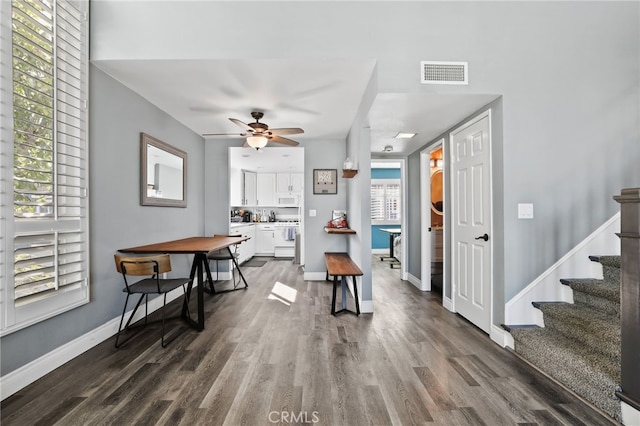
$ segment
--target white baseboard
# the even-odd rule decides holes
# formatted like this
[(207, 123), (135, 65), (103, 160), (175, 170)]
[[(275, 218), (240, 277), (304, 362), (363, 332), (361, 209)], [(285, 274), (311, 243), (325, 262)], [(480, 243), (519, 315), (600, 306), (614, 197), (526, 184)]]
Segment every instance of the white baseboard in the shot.
[[(104, 324), (40, 357), (33, 361), (1, 377), (0, 399), (3, 400), (76, 357), (113, 336), (117, 333), (120, 320), (120, 315)], [(157, 297), (148, 302), (148, 308), (149, 314), (162, 307), (162, 297)], [(182, 288), (178, 288), (167, 294), (167, 303), (183, 296)], [(132, 322), (144, 318), (144, 304), (141, 304)], [(126, 313), (131, 315), (132, 309)]]
[(512, 335), (507, 331), (502, 328), (495, 325), (491, 325), (490, 335), (490, 339), (502, 347), (508, 347), (514, 350), (514, 341)]
[(387, 257), (390, 253), (388, 248), (379, 248), (377, 249), (373, 249), (371, 250), (372, 254), (377, 255), (387, 255)]
[(326, 272), (309, 272), (305, 271), (304, 274), (304, 280), (307, 281), (325, 281), (326, 277)]
[(449, 311), (451, 312), (455, 312), (455, 310), (453, 308), (453, 304), (451, 298), (444, 296), (443, 297), (443, 307)]
[(541, 317), (536, 313), (537, 309), (532, 306), (531, 302), (538, 301), (561, 301), (573, 303), (573, 292), (569, 287), (561, 284), (559, 279), (566, 278), (602, 278), (602, 269), (599, 264), (590, 260), (589, 255), (614, 255), (620, 253), (620, 242), (615, 233), (620, 231), (620, 214), (617, 213), (550, 267), (505, 304), (505, 324), (517, 325), (528, 324), (545, 325), (541, 323)]
[(640, 412), (633, 407), (621, 400), (621, 407), (623, 424), (627, 426), (636, 426), (640, 425)]
[(426, 286), (423, 287), (421, 279), (411, 274), (407, 273), (407, 280), (417, 288), (422, 291), (431, 291), (431, 284), (429, 281)]
[(369, 300), (365, 300), (367, 301), (361, 301), (360, 304), (360, 309), (361, 313), (373, 313), (374, 311), (373, 301)]

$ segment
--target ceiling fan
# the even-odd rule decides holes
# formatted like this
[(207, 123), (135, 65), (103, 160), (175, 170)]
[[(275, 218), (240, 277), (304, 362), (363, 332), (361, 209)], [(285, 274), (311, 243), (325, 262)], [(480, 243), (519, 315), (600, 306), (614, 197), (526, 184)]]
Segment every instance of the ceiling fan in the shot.
[(244, 147), (251, 147), (257, 149), (263, 148), (269, 142), (273, 142), (290, 146), (298, 146), (299, 142), (280, 136), (305, 133), (302, 128), (281, 128), (269, 129), (268, 125), (258, 121), (264, 116), (263, 112), (254, 111), (250, 115), (257, 121), (247, 124), (235, 118), (228, 119), (243, 129), (244, 133), (232, 133), (224, 134), (206, 133), (201, 136), (239, 136), (246, 137)]

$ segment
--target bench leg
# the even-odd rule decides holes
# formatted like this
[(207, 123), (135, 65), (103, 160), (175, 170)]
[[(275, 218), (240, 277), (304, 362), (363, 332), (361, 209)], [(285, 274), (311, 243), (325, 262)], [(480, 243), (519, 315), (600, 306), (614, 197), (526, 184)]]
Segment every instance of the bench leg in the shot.
[(333, 279), (333, 294), (332, 301), (331, 314), (334, 315), (336, 314), (335, 306), (336, 302), (337, 282), (337, 276), (334, 276)]
[(359, 300), (357, 289), (357, 287), (356, 276), (352, 276), (353, 282), (354, 292), (356, 311), (356, 313), (357, 317), (360, 313)]

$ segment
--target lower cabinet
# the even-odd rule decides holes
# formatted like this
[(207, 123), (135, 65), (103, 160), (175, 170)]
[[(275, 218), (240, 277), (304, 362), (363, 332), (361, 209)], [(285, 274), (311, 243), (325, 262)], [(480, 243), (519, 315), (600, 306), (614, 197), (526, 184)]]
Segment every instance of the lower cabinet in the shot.
[(245, 241), (237, 246), (238, 254), (238, 263), (240, 264), (244, 262), (252, 257), (256, 254), (256, 226), (252, 224), (251, 225), (247, 225), (235, 227), (231, 229), (230, 234), (235, 235), (240, 235), (251, 238), (249, 240)]
[(274, 256), (274, 245), (275, 227), (274, 225), (258, 224), (256, 234), (256, 242), (255, 255)]

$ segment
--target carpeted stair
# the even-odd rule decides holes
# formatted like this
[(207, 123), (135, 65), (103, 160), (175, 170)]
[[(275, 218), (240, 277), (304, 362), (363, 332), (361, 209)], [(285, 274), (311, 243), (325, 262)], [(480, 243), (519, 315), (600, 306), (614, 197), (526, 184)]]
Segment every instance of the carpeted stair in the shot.
[(533, 302), (534, 306), (543, 312), (545, 328), (526, 326), (504, 326), (514, 338), (516, 352), (539, 369), (560, 382), (619, 422), (621, 422), (620, 402), (614, 393), (619, 389), (620, 373), (620, 256), (593, 256), (589, 259), (600, 263), (603, 268), (603, 279), (562, 279), (561, 283), (568, 286), (573, 290), (574, 304), (559, 302)]

